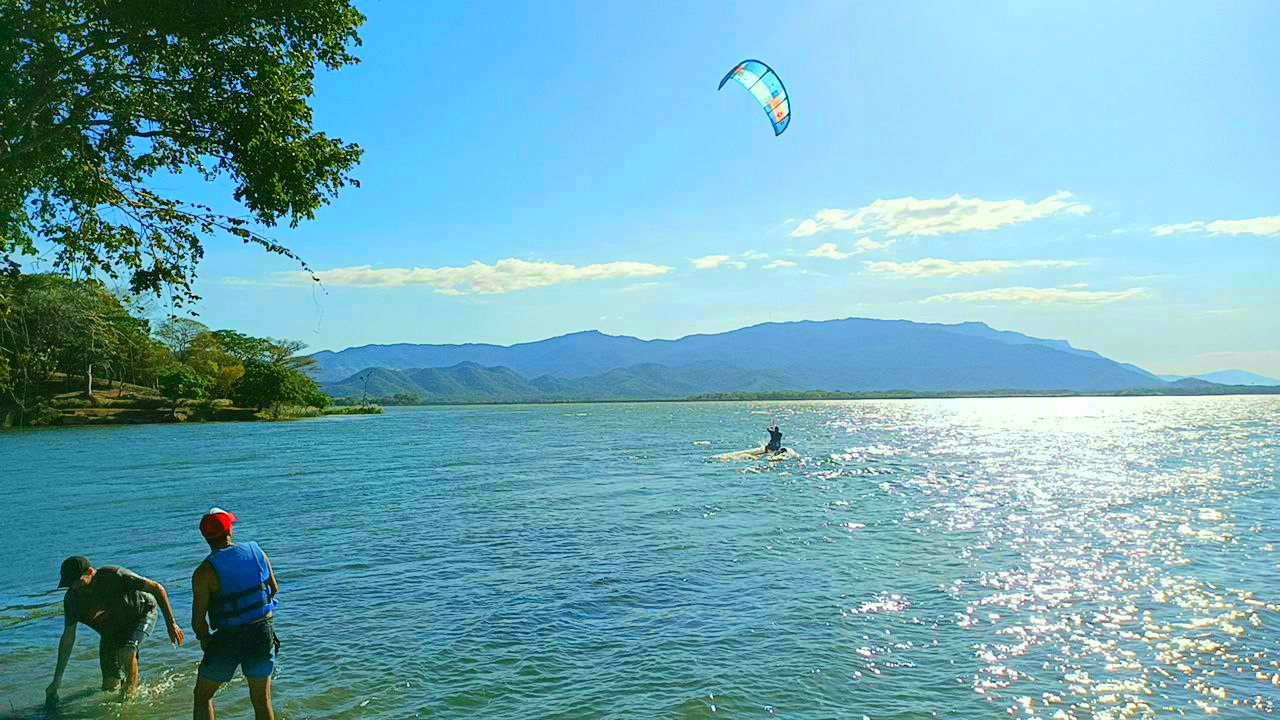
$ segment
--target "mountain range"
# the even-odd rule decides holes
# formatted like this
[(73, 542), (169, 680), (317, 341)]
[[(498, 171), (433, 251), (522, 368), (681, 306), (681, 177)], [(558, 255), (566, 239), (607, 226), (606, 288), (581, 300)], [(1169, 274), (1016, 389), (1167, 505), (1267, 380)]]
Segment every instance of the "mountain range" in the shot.
[(993, 329), (984, 323), (932, 324), (897, 320), (853, 319), (768, 323), (717, 334), (692, 335), (674, 340), (648, 340), (589, 331), (508, 346), (481, 344), (439, 345), (413, 344), (373, 345), (314, 354), (313, 376), (334, 396), (416, 394), (429, 401), (455, 402), (679, 398), (710, 393), (789, 391), (946, 391), (1039, 390), (1104, 391), (1172, 387), (1165, 380), (1133, 365), (1119, 363), (1066, 342)]
[(1185, 379), (1193, 379), (1206, 381), (1211, 383), (1232, 385), (1267, 386), (1280, 385), (1280, 380), (1241, 370), (1233, 369), (1188, 376), (1178, 375), (1159, 375), (1160, 379), (1172, 382)]

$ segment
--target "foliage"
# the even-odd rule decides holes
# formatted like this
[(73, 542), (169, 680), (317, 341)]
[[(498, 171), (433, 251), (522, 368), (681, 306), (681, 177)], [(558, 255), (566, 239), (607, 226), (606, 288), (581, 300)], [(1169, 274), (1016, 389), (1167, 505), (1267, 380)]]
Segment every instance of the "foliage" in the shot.
[[(82, 400), (65, 396), (58, 399), (52, 412), (84, 405), (140, 408), (163, 405), (176, 408), (176, 401), (207, 397), (221, 399), (231, 397), (242, 383), (246, 365), (236, 353), (254, 347), (253, 363), (270, 368), (276, 389), (273, 396), (264, 395), (266, 404), (285, 402), (325, 408), (332, 400), (295, 367), (304, 367), (307, 359), (295, 355), (305, 345), (294, 341), (256, 338), (226, 330), (211, 331), (199, 323), (171, 319), (160, 324), (153, 339), (144, 309), (123, 302), (97, 281), (76, 281), (54, 274), (0, 275), (0, 413), (12, 424), (28, 424), (50, 413), (43, 411), (53, 396), (74, 389), (87, 389), (90, 375), (100, 391), (104, 380), (120, 389), (124, 382), (139, 386), (129, 392), (129, 399), (100, 396)], [(137, 396), (146, 388), (162, 389), (171, 402)], [(236, 352), (227, 349), (222, 343), (229, 340)]]
[(130, 313), (131, 309), (99, 283), (92, 281), (77, 282), (57, 275), (0, 275), (0, 361), (7, 369), (8, 381), (0, 384), (0, 402), (15, 406), (21, 416), (40, 401), (43, 389), (56, 374), (83, 378), (81, 387), (88, 389), (90, 376), (137, 382), (151, 378), (160, 367), (169, 362), (166, 352), (156, 349), (148, 334), (149, 322)]
[(366, 400), (360, 397), (353, 396), (334, 398), (333, 405), (349, 407), (353, 406), (357, 407), (371, 402), (373, 406), (416, 406), (426, 404), (421, 395), (414, 393), (399, 393), (394, 395), (377, 398), (373, 398)]
[(289, 384), (291, 395), (307, 406), (323, 409), (331, 405), (333, 399), (323, 392), (311, 378), (297, 371), (290, 371)]
[(277, 403), (259, 412), (258, 417), (270, 420), (280, 420), (295, 419), (307, 417), (318, 417), (324, 414), (322, 410), (313, 406), (303, 405), (297, 405)]
[(179, 364), (172, 367), (159, 376), (159, 385), (161, 393), (176, 404), (181, 399), (189, 399), (196, 400), (204, 398), (207, 394), (209, 385), (208, 379), (198, 373), (189, 366)]
[(238, 403), (262, 409), (275, 405), (291, 404), (323, 408), (328, 406), (331, 401), (308, 376), (282, 365), (260, 360), (249, 360), (245, 365), (244, 375), (234, 388), (232, 398)]
[(374, 414), (381, 414), (384, 412), (383, 407), (376, 405), (363, 405), (332, 407), (326, 408), (322, 411), (324, 415), (351, 415)]
[[(171, 290), (177, 304), (195, 299), (192, 282), (207, 239), (221, 232), (297, 260), (291, 251), (252, 229), (250, 222), (269, 228), (286, 219), (291, 226), (310, 218), (344, 186), (358, 184), (349, 174), (360, 158), (361, 149), (315, 130), (309, 100), (317, 67), (336, 70), (358, 61), (352, 54), (364, 17), (346, 0), (258, 0), (246, 2), (118, 0), (0, 1), (0, 265), (16, 270), (18, 256), (40, 254), (42, 245), (53, 245), (53, 261), (59, 272), (126, 278), (133, 294)], [(231, 185), (234, 200), (249, 210), (247, 219), (166, 194), (151, 183), (155, 176), (187, 172)]]
[(306, 348), (306, 344), (299, 341), (253, 337), (231, 330), (219, 330), (212, 333), (222, 347), (229, 353), (244, 363), (256, 361), (280, 365), (290, 369), (299, 370), (307, 368), (315, 363), (314, 359), (296, 355)]
[(195, 337), (181, 356), (185, 362), (208, 379), (210, 383), (210, 394), (217, 399), (229, 397), (233, 387), (244, 374), (244, 366), (240, 359), (228, 352), (221, 344), (216, 333), (204, 332)]
[(249, 360), (245, 365), (245, 373), (233, 389), (232, 398), (236, 403), (262, 409), (276, 403), (288, 402), (293, 399), (288, 394), (288, 371), (284, 368), (257, 360)]
[(160, 344), (167, 348), (174, 357), (184, 359), (186, 354), (198, 337), (209, 332), (209, 328), (204, 324), (189, 318), (173, 317), (165, 320), (155, 330), (154, 337)]

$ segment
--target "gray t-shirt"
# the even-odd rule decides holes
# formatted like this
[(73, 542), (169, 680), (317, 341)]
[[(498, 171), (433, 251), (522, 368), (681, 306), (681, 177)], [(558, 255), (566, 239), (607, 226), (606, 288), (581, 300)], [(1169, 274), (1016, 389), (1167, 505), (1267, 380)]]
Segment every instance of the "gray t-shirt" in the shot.
[(68, 591), (64, 597), (64, 617), (67, 626), (81, 621), (101, 634), (118, 629), (129, 629), (158, 606), (155, 598), (145, 590), (146, 579), (122, 567), (114, 566), (104, 566), (96, 570), (92, 580), (88, 586)]

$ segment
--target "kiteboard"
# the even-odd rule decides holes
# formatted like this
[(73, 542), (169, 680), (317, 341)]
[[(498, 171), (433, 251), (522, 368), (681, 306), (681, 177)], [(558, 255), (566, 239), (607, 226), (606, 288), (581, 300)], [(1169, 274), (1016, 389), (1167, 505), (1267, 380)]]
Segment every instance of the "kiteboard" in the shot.
[(784, 448), (774, 453), (768, 453), (763, 445), (754, 448), (711, 456), (712, 460), (724, 462), (766, 460), (772, 463), (777, 462), (801, 459), (801, 454), (789, 448)]

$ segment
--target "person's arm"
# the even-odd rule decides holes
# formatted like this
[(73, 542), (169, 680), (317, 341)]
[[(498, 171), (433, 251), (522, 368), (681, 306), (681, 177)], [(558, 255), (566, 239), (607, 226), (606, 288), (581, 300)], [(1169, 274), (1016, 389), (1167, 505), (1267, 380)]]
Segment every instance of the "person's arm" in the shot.
[(203, 648), (211, 636), (206, 616), (212, 594), (210, 580), (213, 571), (206, 560), (197, 569), (193, 575), (192, 582), (193, 597), (192, 606), (192, 629)]
[(64, 629), (60, 639), (54, 677), (46, 692), (50, 696), (56, 696), (62, 680), (76, 637), (77, 621), (73, 612), (67, 607), (64, 600)]
[(264, 551), (263, 556), (266, 561), (269, 575), (268, 580), (268, 584), (270, 592), (270, 597), (274, 599), (279, 594), (279, 588), (277, 580), (269, 558)]
[(165, 618), (168, 635), (171, 643), (178, 647), (184, 644), (185, 637), (175, 618), (166, 590), (159, 582), (143, 578), (143, 590), (155, 598)]

